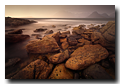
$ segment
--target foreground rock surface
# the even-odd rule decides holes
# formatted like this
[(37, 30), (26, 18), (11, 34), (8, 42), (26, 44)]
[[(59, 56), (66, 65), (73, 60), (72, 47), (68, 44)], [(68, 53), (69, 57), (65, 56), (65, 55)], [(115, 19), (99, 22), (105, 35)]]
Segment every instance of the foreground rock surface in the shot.
[(66, 67), (73, 70), (80, 70), (84, 69), (89, 66), (97, 62), (98, 62), (103, 59), (107, 58), (109, 54), (107, 50), (101, 46), (99, 45), (85, 45), (82, 47), (80, 47), (75, 50), (70, 56), (71, 58), (68, 59), (65, 64)]
[(66, 69), (64, 64), (63, 64), (60, 64), (56, 65), (56, 66), (53, 71), (49, 77), (49, 79), (73, 79), (73, 73), (69, 70), (67, 68)]
[(46, 53), (55, 52), (59, 50), (60, 49), (57, 43), (53, 37), (46, 36), (41, 39), (43, 40), (37, 40), (34, 42), (33, 40), (33, 42), (26, 45), (26, 49), (28, 53)]
[(88, 79), (112, 79), (112, 78), (100, 65), (96, 64), (92, 65), (87, 68), (83, 71), (84, 77)]
[[(12, 77), (12, 79), (46, 79), (51, 71), (52, 69), (52, 67), (46, 63), (46, 62), (39, 59), (37, 60), (33, 62), (32, 62), (23, 69), (17, 73), (17, 74)], [(36, 71), (37, 72), (34, 72), (34, 68)]]
[(6, 34), (5, 37), (5, 43), (7, 43), (7, 44), (20, 42), (29, 38), (31, 36), (27, 35), (17, 34)]

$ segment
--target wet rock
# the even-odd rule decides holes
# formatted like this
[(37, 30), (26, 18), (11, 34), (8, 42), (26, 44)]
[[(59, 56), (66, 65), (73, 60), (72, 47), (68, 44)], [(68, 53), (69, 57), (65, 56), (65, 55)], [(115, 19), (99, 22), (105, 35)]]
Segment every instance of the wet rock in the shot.
[(84, 77), (88, 79), (112, 79), (112, 78), (100, 65), (96, 64), (92, 65), (87, 68), (83, 71)]
[(90, 37), (90, 35), (92, 34), (81, 34), (81, 36), (88, 40), (92, 39)]
[(62, 32), (61, 34), (70, 34), (70, 31), (64, 31), (66, 32)]
[(53, 30), (48, 30), (44, 33), (47, 34), (52, 34), (53, 32)]
[(82, 47), (80, 47), (75, 50), (70, 56), (71, 58), (68, 59), (65, 64), (66, 67), (73, 70), (80, 70), (84, 69), (89, 66), (93, 64), (102, 60), (103, 59), (107, 58), (109, 54), (107, 50), (101, 46), (99, 45), (85, 45)]
[(59, 53), (54, 55), (49, 58), (50, 63), (55, 64), (61, 63), (67, 59), (69, 58), (69, 54), (68, 50), (66, 50), (62, 53)]
[(5, 43), (7, 44), (11, 44), (23, 41), (31, 37), (28, 35), (16, 34), (5, 34)]
[(12, 31), (7, 34), (22, 34), (22, 29), (19, 29)]
[(73, 37), (69, 37), (68, 40), (69, 45), (76, 45), (78, 43), (76, 39)]
[(61, 44), (61, 48), (65, 50), (66, 49), (67, 49), (69, 45), (68, 42), (64, 42)]
[(41, 32), (47, 30), (47, 29), (40, 28), (35, 30), (33, 31), (35, 32)]
[(36, 60), (32, 62), (20, 71), (15, 75), (11, 78), (13, 79), (46, 79), (49, 75), (52, 70), (52, 66), (47, 64), (46, 62), (39, 59), (37, 60)]
[(60, 50), (60, 49), (57, 43), (53, 37), (46, 36), (41, 39), (43, 40), (37, 40), (34, 42), (30, 43), (26, 45), (26, 49), (28, 53), (46, 53), (55, 52), (59, 50)]
[(56, 65), (56, 66), (53, 71), (49, 77), (49, 79), (73, 79), (73, 73), (65, 67), (64, 63), (60, 64)]
[(82, 36), (80, 35), (68, 35), (67, 39), (68, 38), (75, 38), (77, 40), (82, 38)]
[(5, 63), (5, 67), (10, 67), (8, 66), (14, 65), (22, 59), (19, 58), (11, 58), (13, 59), (9, 59), (8, 62)]

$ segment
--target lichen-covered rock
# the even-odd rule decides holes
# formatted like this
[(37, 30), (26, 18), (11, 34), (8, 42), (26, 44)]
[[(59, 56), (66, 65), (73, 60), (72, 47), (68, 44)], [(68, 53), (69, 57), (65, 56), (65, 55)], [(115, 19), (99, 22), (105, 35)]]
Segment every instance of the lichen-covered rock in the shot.
[(100, 65), (96, 64), (92, 65), (85, 69), (83, 72), (84, 77), (88, 79), (112, 79), (112, 78)]
[(75, 50), (70, 56), (71, 58), (68, 59), (65, 64), (66, 67), (73, 70), (80, 70), (84, 69), (89, 66), (93, 64), (102, 60), (103, 59), (107, 58), (109, 54), (107, 50), (101, 46), (99, 45), (85, 45), (82, 47), (80, 47)]
[(55, 52), (59, 50), (60, 50), (60, 49), (57, 43), (53, 37), (46, 36), (41, 39), (43, 40), (37, 40), (34, 42), (30, 43), (26, 45), (26, 49), (28, 53), (46, 53)]
[(56, 66), (53, 71), (49, 77), (49, 79), (73, 79), (73, 73), (65, 67), (64, 63), (62, 64), (60, 64), (56, 65)]
[(68, 50), (63, 51), (65, 52), (59, 53), (54, 55), (49, 58), (50, 63), (56, 64), (61, 63), (67, 59), (69, 58), (69, 54)]
[(36, 60), (33, 62), (32, 62), (20, 71), (15, 75), (11, 78), (13, 79), (46, 79), (49, 75), (52, 69), (52, 66), (47, 64), (46, 62), (39, 59), (37, 60)]

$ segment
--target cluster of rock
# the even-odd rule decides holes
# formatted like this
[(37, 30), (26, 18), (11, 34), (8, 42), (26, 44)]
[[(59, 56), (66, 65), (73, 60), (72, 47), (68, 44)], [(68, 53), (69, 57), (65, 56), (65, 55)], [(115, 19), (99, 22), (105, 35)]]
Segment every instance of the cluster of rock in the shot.
[[(40, 40), (40, 39), (35, 40), (31, 41), (26, 45), (26, 49), (29, 54), (39, 54), (43, 58), (38, 58), (38, 59), (32, 62), (11, 78), (14, 79), (112, 79), (115, 77), (111, 77), (111, 76), (107, 71), (106, 73), (106, 69), (110, 67), (111, 63), (114, 67), (115, 65), (115, 22), (113, 21), (109, 21), (103, 28), (99, 29), (98, 27), (87, 29), (83, 29), (84, 25), (80, 25), (77, 27), (73, 28), (72, 36), (71, 34), (70, 36), (70, 31), (63, 32), (59, 32), (47, 35)], [(47, 59), (43, 59), (44, 56)]]
[(17, 18), (5, 17), (5, 26), (19, 26), (28, 24), (33, 23), (35, 23), (35, 21), (29, 21), (31, 20)]

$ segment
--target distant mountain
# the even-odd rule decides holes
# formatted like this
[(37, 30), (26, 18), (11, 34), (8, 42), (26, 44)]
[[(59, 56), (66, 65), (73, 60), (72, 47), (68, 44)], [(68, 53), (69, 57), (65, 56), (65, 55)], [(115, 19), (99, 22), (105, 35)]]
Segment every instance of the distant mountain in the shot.
[(109, 16), (112, 18), (115, 18), (115, 13), (111, 13)]
[(102, 14), (101, 15), (105, 18), (109, 18), (111, 17), (107, 15), (109, 14), (104, 13)]
[(103, 17), (100, 13), (99, 15), (97, 11), (96, 11), (92, 13), (86, 18), (104, 18), (104, 15)]

